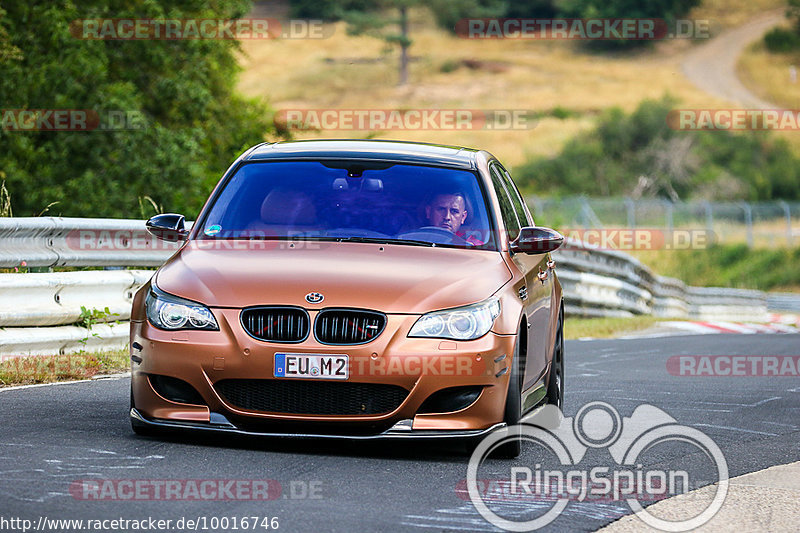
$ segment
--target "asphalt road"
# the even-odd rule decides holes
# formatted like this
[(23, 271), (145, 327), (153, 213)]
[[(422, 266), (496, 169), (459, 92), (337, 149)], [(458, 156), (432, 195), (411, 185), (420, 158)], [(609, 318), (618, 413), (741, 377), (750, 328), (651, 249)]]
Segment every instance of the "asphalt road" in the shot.
[[(208, 530), (224, 530), (208, 521), (213, 517), (279, 517), (280, 531), (495, 531), (455, 489), (465, 479), (468, 456), (464, 451), (425, 443), (403, 444), (302, 441), (291, 439), (210, 439), (193, 435), (160, 440), (135, 436), (130, 430), (127, 414), (129, 383), (125, 378), (0, 392), (0, 520), (14, 518), (83, 519), (206, 518)], [(606, 401), (627, 418), (639, 404), (649, 403), (669, 413), (677, 422), (703, 431), (721, 447), (733, 476), (800, 459), (800, 384), (797, 377), (680, 377), (667, 372), (666, 361), (672, 355), (800, 355), (800, 335), (710, 335), (650, 339), (571, 341), (566, 345), (566, 415), (573, 415), (588, 401)], [(71, 483), (84, 480), (269, 479), (281, 483), (280, 498), (269, 501), (93, 501), (70, 493)], [(631, 511), (624, 502), (572, 502), (548, 530), (592, 531)], [(701, 470), (698, 479), (712, 479), (708, 461), (677, 446), (652, 452), (650, 459)], [(498, 503), (497, 511), (510, 517), (536, 511), (536, 501)], [(481, 475), (508, 475), (508, 461), (489, 459)], [(542, 451), (531, 443), (516, 464), (536, 464)], [(605, 450), (591, 450), (583, 461), (614, 465)]]

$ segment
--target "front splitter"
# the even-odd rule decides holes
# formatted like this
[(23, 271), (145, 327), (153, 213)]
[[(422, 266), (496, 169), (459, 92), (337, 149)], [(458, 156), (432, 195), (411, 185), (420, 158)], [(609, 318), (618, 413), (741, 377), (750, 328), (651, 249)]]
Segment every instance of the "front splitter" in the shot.
[(341, 440), (386, 440), (409, 439), (461, 439), (482, 437), (496, 430), (506, 427), (506, 423), (499, 423), (485, 429), (475, 430), (428, 430), (390, 429), (381, 433), (372, 435), (346, 435), (328, 434), (263, 432), (243, 430), (230, 423), (224, 416), (212, 412), (212, 423), (199, 423), (175, 421), (160, 419), (147, 419), (135, 408), (131, 408), (130, 413), (131, 419), (148, 428), (168, 430), (183, 430), (265, 437), (292, 438), (332, 439)]

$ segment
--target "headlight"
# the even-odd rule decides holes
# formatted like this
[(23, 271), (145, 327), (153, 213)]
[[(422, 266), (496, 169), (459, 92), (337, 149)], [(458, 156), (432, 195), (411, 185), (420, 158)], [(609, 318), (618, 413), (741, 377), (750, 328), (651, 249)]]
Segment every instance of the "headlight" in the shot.
[(501, 309), (499, 299), (491, 298), (482, 302), (464, 307), (441, 311), (431, 312), (420, 317), (412, 327), (408, 335), (410, 337), (423, 337), (444, 338), (458, 340), (472, 340), (483, 336), (490, 330)]
[(171, 330), (188, 329), (219, 330), (218, 324), (210, 310), (203, 305), (171, 295), (159, 290), (153, 285), (146, 299), (146, 314), (151, 324), (160, 329)]

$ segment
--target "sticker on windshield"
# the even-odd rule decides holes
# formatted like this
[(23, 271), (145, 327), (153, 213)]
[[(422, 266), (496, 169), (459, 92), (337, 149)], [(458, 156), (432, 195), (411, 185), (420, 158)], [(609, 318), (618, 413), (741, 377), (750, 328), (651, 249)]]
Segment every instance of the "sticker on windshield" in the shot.
[(215, 224), (210, 226), (204, 231), (205, 235), (210, 236), (212, 236), (218, 234), (222, 229), (220, 225)]

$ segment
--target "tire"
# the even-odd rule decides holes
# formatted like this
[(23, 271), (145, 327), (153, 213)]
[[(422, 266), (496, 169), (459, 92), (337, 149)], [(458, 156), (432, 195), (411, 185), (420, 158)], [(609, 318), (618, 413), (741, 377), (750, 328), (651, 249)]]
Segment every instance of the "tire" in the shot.
[(563, 304), (559, 312), (559, 314), (556, 336), (553, 349), (553, 356), (548, 381), (546, 397), (546, 403), (557, 406), (563, 413), (564, 391), (564, 354), (563, 331)]
[[(508, 427), (518, 426), (520, 420), (522, 407), (521, 402), (521, 396), (523, 373), (520, 369), (519, 363), (521, 358), (519, 337), (515, 344), (506, 402), (504, 420)], [(521, 442), (520, 433), (517, 431), (508, 435), (516, 437), (508, 442), (497, 447), (493, 454), (494, 456), (505, 459), (513, 459), (518, 457), (521, 452)]]

